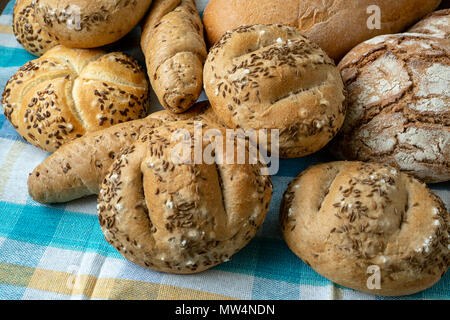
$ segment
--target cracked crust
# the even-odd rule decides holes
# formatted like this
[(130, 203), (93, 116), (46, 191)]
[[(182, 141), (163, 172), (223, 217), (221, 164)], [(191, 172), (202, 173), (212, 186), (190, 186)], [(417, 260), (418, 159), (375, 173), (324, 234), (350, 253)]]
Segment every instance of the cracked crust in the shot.
[[(392, 167), (379, 164), (359, 162), (333, 162), (313, 166), (304, 171), (291, 182), (283, 197), (280, 212), (280, 224), (285, 240), (292, 251), (306, 263), (323, 276), (341, 285), (372, 294), (391, 296), (412, 294), (426, 289), (438, 282), (448, 269), (450, 256), (449, 249), (449, 214), (441, 200), (422, 183)], [(366, 286), (369, 275), (366, 268), (373, 265), (378, 266), (381, 272), (381, 289), (371, 290)]]
[(13, 15), (13, 31), (17, 40), (27, 51), (36, 56), (40, 56), (50, 49), (59, 44), (57, 38), (44, 30), (42, 28), (37, 21), (35, 15), (34, 7), (32, 3), (34, 0), (18, 0), (15, 5)]
[[(265, 24), (281, 24), (297, 28), (300, 32), (319, 45), (331, 58), (338, 60), (359, 43), (381, 34), (394, 33), (402, 31), (425, 15), (438, 7), (440, 0), (398, 0), (394, 1), (376, 0), (251, 0), (210, 0), (205, 10), (203, 18), (208, 39), (211, 45), (215, 44), (225, 33), (242, 25)], [(381, 28), (368, 29), (367, 22), (372, 13), (367, 13), (368, 7), (376, 5), (381, 9)]]
[(89, 48), (100, 47), (114, 42), (120, 39), (128, 33), (137, 25), (148, 9), (152, 1), (150, 0), (110, 0), (106, 1), (102, 0), (35, 0), (35, 5), (36, 19), (41, 26), (47, 31), (58, 38), (59, 42), (67, 47), (80, 48)]
[(92, 132), (106, 128), (115, 124), (137, 119), (146, 115), (148, 102), (148, 85), (144, 71), (134, 59), (120, 52), (106, 53), (100, 50), (88, 49), (73, 49), (60, 46), (55, 46), (38, 59), (30, 61), (23, 66), (10, 78), (5, 87), (2, 97), (5, 116), (20, 135), (28, 142), (49, 152), (55, 151), (65, 143), (82, 136), (88, 132)]
[(408, 32), (413, 33), (421, 33), (426, 34), (437, 37), (449, 39), (450, 41), (450, 9), (445, 9), (443, 10), (435, 11), (424, 18), (411, 28)]
[(426, 182), (442, 182), (450, 179), (450, 96), (448, 90), (450, 86), (450, 71), (449, 40), (436, 38), (427, 35), (407, 33), (403, 34), (380, 36), (372, 39), (356, 47), (338, 64), (347, 89), (347, 99), (348, 105), (347, 116), (341, 131), (331, 149), (341, 158), (351, 160), (373, 161), (392, 165)]
[(202, 75), (204, 62), (207, 54), (203, 31), (203, 26), (194, 0), (155, 0), (145, 21), (142, 32), (141, 47), (146, 59), (148, 74), (154, 90), (162, 106), (174, 113), (181, 113), (189, 109), (198, 99), (202, 90), (203, 80)]
[(342, 125), (345, 116), (344, 97), (344, 89), (341, 77), (332, 60), (318, 47), (292, 28), (278, 25), (255, 25), (241, 27), (224, 35), (210, 51), (204, 69), (205, 90), (214, 111), (221, 122), (231, 128), (256, 129), (278, 129), (280, 136), (280, 156), (290, 158), (308, 155), (324, 147), (335, 135)]
[[(135, 263), (158, 271), (182, 274), (187, 274), (200, 272), (228, 260), (252, 239), (263, 222), (267, 212), (271, 198), (272, 187), (269, 176), (263, 176), (260, 171), (265, 165), (235, 164), (178, 164), (172, 161), (172, 152), (180, 142), (171, 138), (177, 130), (187, 130), (193, 138), (193, 121), (180, 121), (169, 123), (150, 131), (148, 135), (141, 137), (139, 141), (124, 150), (116, 159), (102, 184), (98, 206), (99, 220), (106, 239), (126, 258)], [(212, 142), (202, 138), (202, 150), (205, 151)], [(215, 149), (216, 160), (225, 156)], [(204, 123), (203, 129), (213, 128)]]

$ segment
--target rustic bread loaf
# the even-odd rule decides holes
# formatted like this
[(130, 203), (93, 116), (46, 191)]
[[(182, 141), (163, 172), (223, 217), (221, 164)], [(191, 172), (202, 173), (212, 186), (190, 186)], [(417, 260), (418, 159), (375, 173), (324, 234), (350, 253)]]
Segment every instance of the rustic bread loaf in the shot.
[(59, 44), (57, 38), (44, 30), (42, 28), (36, 20), (33, 0), (17, 0), (13, 12), (13, 31), (18, 42), (30, 53), (37, 56), (40, 56), (53, 47)]
[(149, 118), (158, 119), (164, 122), (192, 120), (197, 121), (206, 121), (212, 124), (223, 126), (218, 119), (216, 115), (212, 109), (209, 101), (200, 101), (195, 104), (187, 111), (183, 113), (173, 113), (169, 111), (165, 110), (155, 112), (149, 115)]
[[(355, 46), (364, 41), (381, 34), (400, 32), (425, 15), (438, 7), (440, 0), (399, 0), (395, 1), (381, 0), (261, 0), (210, 0), (205, 10), (203, 18), (208, 39), (211, 45), (217, 42), (223, 34), (242, 25), (263, 24), (282, 24), (297, 28), (300, 32), (319, 45), (332, 59), (339, 59)], [(379, 6), (381, 16), (380, 29), (369, 29), (367, 23), (373, 12), (368, 13), (368, 8), (374, 5)]]
[(53, 152), (65, 143), (83, 135), (87, 132), (95, 131), (119, 123), (143, 117), (146, 113), (148, 102), (148, 84), (144, 72), (135, 60), (122, 53), (111, 53), (107, 54), (102, 51), (89, 49), (72, 49), (57, 45), (40, 58), (27, 63), (17, 71), (7, 83), (3, 95), (4, 113), (13, 126), (24, 139), (36, 146), (48, 151)]
[(150, 0), (34, 0), (35, 4), (36, 19), (41, 26), (48, 32), (57, 37), (59, 42), (67, 47), (80, 48), (91, 48), (98, 47), (115, 42), (120, 39), (133, 29), (139, 22), (145, 14), (152, 1)]
[(426, 182), (438, 182), (450, 180), (450, 96), (448, 88), (450, 87), (450, 41), (425, 35), (404, 33), (377, 37), (357, 46), (343, 59), (339, 65), (348, 93), (348, 110), (346, 120), (333, 148), (336, 153), (341, 159), (371, 161), (389, 164), (413, 175)]
[(66, 144), (46, 159), (28, 176), (28, 188), (30, 196), (36, 201), (43, 203), (57, 203), (66, 202), (86, 196), (98, 194), (100, 185), (107, 171), (119, 153), (121, 149), (132, 144), (152, 129), (162, 124), (159, 120), (146, 118), (115, 125), (109, 128), (95, 132), (89, 133), (82, 137)]
[(257, 129), (276, 129), (280, 131), (279, 152), (281, 157), (300, 157), (314, 152), (325, 146), (334, 136), (341, 127), (345, 115), (343, 85), (341, 77), (332, 60), (317, 46), (304, 37), (295, 29), (279, 25), (256, 25), (241, 27), (227, 34), (211, 49), (205, 64), (204, 73), (205, 91), (219, 120), (230, 128)]
[[(323, 276), (341, 285), (373, 294), (391, 296), (412, 294), (426, 289), (439, 281), (449, 267), (449, 213), (441, 200), (419, 181), (393, 168), (378, 164), (358, 162), (331, 162), (310, 167), (291, 182), (283, 198), (280, 213), (280, 223), (285, 240), (292, 251), (306, 263)], [(377, 289), (377, 275), (380, 281)]]
[(415, 33), (421, 33), (443, 38), (450, 39), (450, 9), (445, 9), (443, 10), (435, 11), (424, 18), (411, 28), (410, 28), (408, 32)]
[[(193, 121), (179, 121), (170, 123), (157, 128), (126, 149), (116, 158), (101, 187), (98, 209), (99, 220), (106, 239), (110, 243), (126, 258), (135, 263), (158, 271), (183, 274), (200, 272), (228, 260), (254, 237), (265, 218), (271, 198), (272, 186), (269, 176), (260, 175), (264, 164), (221, 164), (217, 162), (209, 164), (178, 164), (173, 161), (173, 151), (179, 142), (172, 139), (172, 134), (179, 130), (186, 130), (194, 137)], [(212, 145), (211, 141), (204, 139), (197, 141), (203, 153)], [(216, 149), (214, 155), (215, 159), (225, 158), (225, 154)], [(221, 139), (224, 146), (227, 142), (223, 132)], [(205, 122), (203, 130), (210, 128)]]
[(198, 99), (202, 90), (202, 78), (203, 64), (207, 55), (203, 32), (203, 26), (196, 7), (194, 0), (154, 0), (142, 31), (141, 47), (146, 58), (148, 73), (153, 88), (162, 106), (174, 113), (181, 113), (190, 108)]

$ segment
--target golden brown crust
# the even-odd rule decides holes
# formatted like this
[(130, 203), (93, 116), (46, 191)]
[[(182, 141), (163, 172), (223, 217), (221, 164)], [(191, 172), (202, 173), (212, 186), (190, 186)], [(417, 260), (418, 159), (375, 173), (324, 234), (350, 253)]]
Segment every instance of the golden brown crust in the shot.
[(36, 56), (40, 56), (50, 49), (59, 44), (57, 38), (44, 30), (42, 28), (37, 21), (35, 15), (34, 7), (32, 3), (34, 0), (17, 0), (14, 8), (13, 17), (13, 31), (17, 40), (27, 51)]
[(29, 62), (19, 69), (6, 84), (3, 96), (4, 113), (13, 126), (25, 140), (45, 150), (52, 152), (65, 143), (83, 135), (87, 132), (97, 131), (115, 124), (144, 117), (147, 111), (148, 97), (148, 84), (144, 72), (134, 59), (122, 53), (112, 53), (106, 54), (102, 51), (89, 49), (73, 49), (57, 46), (50, 50), (40, 58)]
[(103, 130), (87, 134), (81, 138), (75, 140), (64, 145), (33, 170), (28, 179), (28, 187), (29, 193), (34, 200), (43, 203), (55, 203), (66, 202), (89, 195), (98, 194), (99, 187), (107, 171), (119, 153), (121, 149), (132, 144), (154, 127), (161, 125), (160, 120), (146, 118), (119, 124)]
[(150, 118), (158, 119), (164, 122), (175, 121), (183, 121), (187, 120), (202, 121), (206, 121), (212, 124), (223, 126), (220, 122), (210, 105), (209, 101), (200, 101), (195, 104), (187, 111), (183, 113), (173, 113), (167, 110), (158, 111), (153, 113), (149, 115), (149, 119)]
[[(208, 39), (211, 45), (217, 42), (223, 34), (242, 25), (263, 24), (281, 24), (297, 28), (300, 32), (319, 45), (332, 58), (338, 60), (352, 48), (358, 44), (377, 35), (403, 31), (407, 27), (438, 7), (440, 0), (399, 0), (395, 1), (383, 0), (327, 0), (323, 1), (311, 0), (210, 0), (204, 12), (203, 19)], [(371, 29), (367, 28), (367, 22), (370, 16), (367, 12), (367, 7), (377, 5), (381, 10), (381, 29)]]
[(348, 107), (346, 119), (333, 149), (340, 158), (350, 160), (372, 161), (392, 165), (417, 177), (426, 182), (438, 182), (450, 180), (450, 98), (448, 91), (450, 84), (450, 41), (428, 35), (404, 33), (403, 34), (379, 36), (357, 46), (344, 57), (339, 66), (348, 94), (347, 99)]
[(314, 152), (325, 146), (334, 136), (342, 125), (345, 115), (343, 85), (341, 77), (332, 60), (316, 45), (312, 43), (292, 28), (278, 25), (256, 25), (241, 27), (227, 34), (211, 49), (205, 64), (204, 73), (205, 91), (219, 120), (231, 128), (256, 129), (278, 129), (280, 133), (280, 157), (300, 157)]
[(154, 90), (163, 107), (175, 113), (180, 113), (190, 108), (198, 99), (202, 90), (202, 78), (203, 64), (207, 56), (206, 47), (203, 35), (203, 26), (196, 7), (194, 0), (155, 0), (152, 5), (142, 32), (141, 47), (146, 58), (148, 73)]
[[(280, 223), (284, 237), (292, 251), (316, 271), (327, 278), (341, 285), (372, 294), (392, 296), (412, 294), (426, 289), (436, 283), (448, 269), (450, 256), (449, 249), (449, 214), (442, 201), (427, 188), (425, 184), (393, 168), (378, 164), (358, 162), (332, 162), (311, 167), (305, 171), (292, 181), (284, 195), (280, 211)], [(372, 290), (367, 287), (367, 281), (370, 276), (367, 272), (368, 266), (379, 266), (381, 273), (381, 288)]]
[(145, 14), (151, 3), (151, 0), (110, 0), (106, 1), (100, 0), (35, 0), (35, 8), (37, 21), (46, 30), (57, 37), (60, 43), (68, 47), (79, 48), (91, 48), (98, 47), (115, 42), (124, 36), (134, 28)]
[[(107, 175), (100, 191), (98, 212), (100, 224), (107, 240), (125, 257), (135, 263), (158, 271), (183, 274), (196, 273), (228, 260), (252, 239), (263, 222), (270, 202), (272, 187), (269, 176), (260, 175), (263, 165), (237, 164), (177, 164), (172, 161), (172, 152), (178, 141), (173, 141), (172, 134), (179, 130), (187, 130), (193, 138), (193, 121), (179, 121), (167, 124), (153, 130), (146, 136), (141, 137), (140, 141), (127, 148), (118, 156)], [(202, 140), (202, 152), (209, 146), (211, 141)], [(204, 122), (204, 130), (212, 128)], [(215, 157), (224, 156), (216, 150)]]
[(424, 18), (411, 28), (407, 32), (414, 33), (421, 33), (443, 38), (450, 39), (450, 9), (445, 9), (437, 11), (430, 14)]

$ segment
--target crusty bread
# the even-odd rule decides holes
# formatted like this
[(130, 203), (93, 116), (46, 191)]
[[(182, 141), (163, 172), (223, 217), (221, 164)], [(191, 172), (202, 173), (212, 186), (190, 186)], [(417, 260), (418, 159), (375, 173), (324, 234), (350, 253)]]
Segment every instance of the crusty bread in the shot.
[(192, 120), (197, 121), (206, 121), (212, 124), (223, 126), (220, 122), (210, 105), (209, 101), (200, 101), (195, 104), (187, 111), (183, 113), (173, 113), (169, 111), (165, 110), (155, 112), (149, 115), (149, 118), (158, 119), (164, 122)]
[(95, 0), (35, 0), (35, 5), (36, 19), (41, 26), (47, 31), (58, 38), (59, 42), (67, 47), (80, 48), (91, 48), (98, 47), (115, 42), (120, 39), (133, 29), (139, 22), (145, 14), (152, 1), (150, 0)]
[[(442, 201), (427, 188), (425, 184), (393, 168), (378, 164), (358, 162), (331, 162), (310, 167), (291, 182), (283, 198), (280, 213), (280, 223), (285, 240), (292, 251), (306, 263), (323, 276), (341, 285), (372, 294), (389, 296), (408, 295), (424, 290), (436, 283), (442, 277), (449, 267), (449, 214)], [(380, 288), (376, 288), (378, 274), (380, 281)], [(378, 267), (379, 273), (374, 274)]]
[(162, 124), (159, 120), (146, 118), (116, 125), (106, 129), (91, 133), (66, 144), (50, 156), (31, 173), (28, 179), (28, 187), (29, 193), (34, 200), (43, 203), (55, 203), (66, 202), (86, 196), (98, 194), (99, 187), (107, 171), (122, 148), (130, 145), (153, 128)]
[(450, 179), (450, 41), (426, 35), (405, 33), (394, 35), (379, 36), (357, 46), (343, 59), (339, 65), (348, 94), (348, 110), (346, 120), (332, 149), (341, 159), (371, 161), (389, 164), (409, 173), (426, 182), (442, 182)]
[(241, 27), (227, 34), (210, 50), (204, 69), (205, 92), (219, 120), (230, 128), (279, 130), (279, 156), (288, 158), (304, 156), (319, 150), (329, 142), (341, 127), (345, 116), (343, 85), (338, 69), (324, 51), (304, 37), (294, 28), (278, 25), (256, 25)]
[(35, 17), (34, 5), (32, 4), (33, 0), (17, 0), (13, 12), (13, 31), (18, 42), (30, 53), (37, 56), (40, 56), (50, 49), (59, 44), (57, 38), (41, 28)]
[[(110, 243), (126, 258), (135, 263), (158, 271), (183, 274), (200, 272), (228, 260), (252, 239), (263, 222), (270, 204), (272, 187), (269, 176), (261, 175), (262, 164), (205, 164), (176, 164), (172, 157), (173, 151), (180, 142), (173, 140), (172, 134), (178, 130), (186, 130), (194, 137), (193, 121), (179, 121), (169, 123), (155, 129), (147, 136), (141, 137), (139, 141), (125, 149), (116, 159), (108, 172), (100, 190), (98, 210), (100, 224), (106, 239)], [(199, 143), (203, 153), (212, 143), (203, 138)], [(226, 156), (215, 150), (216, 159)], [(203, 130), (210, 128), (205, 121)], [(222, 132), (223, 139), (227, 136)]]
[(86, 133), (105, 128), (118, 123), (136, 119), (145, 116), (148, 103), (148, 84), (144, 72), (136, 61), (122, 53), (111, 53), (107, 54), (100, 50), (86, 49), (72, 49), (61, 46), (57, 46), (48, 51), (40, 58), (27, 63), (17, 71), (7, 83), (3, 95), (4, 113), (13, 126), (25, 140), (45, 150), (53, 152), (63, 144)]
[(142, 33), (141, 46), (146, 58), (148, 73), (153, 88), (162, 106), (174, 113), (180, 113), (190, 108), (198, 99), (202, 90), (202, 78), (203, 64), (206, 58), (206, 46), (203, 34), (203, 26), (196, 7), (194, 0), (155, 0), (152, 5), (148, 16), (145, 21)]
[(420, 21), (415, 25), (411, 28), (410, 28), (408, 32), (413, 33), (421, 33), (443, 38), (450, 39), (450, 9), (444, 9), (442, 10), (436, 11), (430, 14)]
[[(337, 60), (358, 44), (375, 36), (382, 34), (399, 32), (418, 20), (423, 16), (432, 11), (439, 5), (440, 0), (398, 0), (394, 1), (388, 0), (247, 0), (210, 0), (205, 10), (203, 18), (207, 35), (211, 45), (217, 42), (223, 34), (242, 25), (263, 24), (282, 24), (297, 28), (302, 33), (325, 50), (329, 56)], [(367, 7), (377, 5), (381, 10), (381, 29), (371, 29), (367, 28), (367, 22), (371, 14), (367, 13)]]

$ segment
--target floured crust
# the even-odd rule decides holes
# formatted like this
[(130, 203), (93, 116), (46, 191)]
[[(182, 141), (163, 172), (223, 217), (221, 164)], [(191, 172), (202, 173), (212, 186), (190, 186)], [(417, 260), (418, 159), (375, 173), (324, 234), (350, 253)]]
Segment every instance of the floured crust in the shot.
[(380, 36), (367, 41), (354, 49), (338, 64), (348, 92), (348, 110), (345, 122), (333, 148), (338, 157), (351, 160), (373, 161), (392, 165), (417, 177), (426, 182), (438, 182), (450, 180), (450, 97), (448, 89), (450, 85), (450, 71), (449, 40), (441, 39), (427, 35), (407, 33), (403, 34)]
[(128, 33), (137, 25), (148, 9), (152, 1), (150, 0), (95, 0), (35, 0), (35, 5), (36, 19), (41, 26), (50, 33), (58, 38), (59, 42), (67, 47), (80, 48), (91, 48), (103, 46), (114, 42), (120, 39)]
[(84, 49), (72, 49), (61, 46), (55, 46), (40, 58), (27, 63), (16, 72), (6, 84), (2, 100), (5, 115), (19, 134), (27, 141), (45, 150), (52, 152), (56, 150), (65, 143), (82, 136), (87, 132), (93, 132), (119, 123), (137, 119), (146, 115), (148, 102), (148, 84), (143, 70), (134, 59), (122, 53), (117, 52), (108, 54), (100, 50)]
[(194, 0), (155, 0), (145, 21), (142, 32), (141, 47), (146, 59), (148, 74), (154, 90), (162, 106), (174, 113), (181, 113), (189, 109), (197, 100), (201, 94), (203, 81), (202, 74), (203, 66), (207, 53), (203, 33), (203, 26)]
[[(280, 211), (280, 222), (283, 234), (291, 250), (316, 271), (327, 278), (341, 285), (372, 294), (392, 296), (412, 294), (426, 289), (436, 283), (448, 269), (450, 256), (449, 249), (449, 214), (441, 200), (428, 189), (426, 185), (394, 168), (378, 164), (358, 162), (332, 162), (311, 167), (305, 171), (292, 181), (284, 195)], [(381, 289), (369, 289), (366, 282), (370, 276), (367, 272), (368, 266), (379, 266), (381, 273)]]
[[(270, 203), (272, 188), (269, 176), (260, 175), (261, 164), (254, 165), (244, 164), (239, 165), (217, 164), (175, 164), (171, 159), (172, 150), (178, 142), (171, 139), (173, 133), (179, 130), (188, 130), (193, 138), (193, 121), (179, 121), (168, 124), (150, 131), (148, 136), (141, 137), (140, 141), (125, 149), (114, 162), (101, 187), (98, 210), (100, 224), (107, 240), (126, 258), (135, 263), (158, 271), (183, 274), (200, 272), (229, 259), (252, 239), (263, 222)], [(203, 151), (211, 142), (203, 139)], [(205, 123), (203, 127), (205, 131), (210, 126)], [(216, 149), (216, 156), (221, 156)]]
[(204, 73), (205, 91), (219, 120), (231, 128), (256, 129), (278, 129), (280, 133), (280, 157), (298, 157), (307, 155), (324, 147), (335, 135), (342, 125), (345, 114), (343, 87), (342, 79), (334, 63), (320, 48), (298, 33), (295, 29), (279, 25), (256, 25), (241, 27), (227, 34), (211, 49), (205, 64)]
[(445, 9), (443, 10), (435, 11), (424, 18), (411, 28), (410, 28), (408, 32), (413, 33), (421, 33), (437, 37), (449, 39), (450, 41), (450, 9)]
[(40, 56), (50, 49), (59, 44), (57, 38), (44, 30), (42, 28), (37, 21), (35, 15), (34, 7), (32, 3), (34, 0), (17, 0), (14, 8), (13, 17), (13, 31), (18, 42), (30, 53), (36, 56)]

